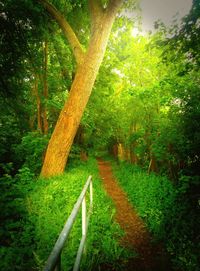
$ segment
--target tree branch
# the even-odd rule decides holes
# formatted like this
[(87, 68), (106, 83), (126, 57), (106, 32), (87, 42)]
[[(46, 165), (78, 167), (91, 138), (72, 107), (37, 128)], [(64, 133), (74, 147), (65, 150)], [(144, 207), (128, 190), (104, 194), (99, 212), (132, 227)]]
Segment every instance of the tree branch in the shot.
[(80, 43), (76, 35), (71, 27), (63, 15), (56, 9), (54, 5), (50, 3), (46, 0), (37, 0), (42, 3), (42, 4), (49, 13), (56, 21), (59, 25), (68, 41), (69, 41), (71, 47), (76, 60), (77, 64), (81, 64), (83, 61), (85, 54), (81, 44)]
[(100, 0), (88, 0), (89, 4), (89, 7), (90, 13), (93, 21), (94, 23), (96, 19), (102, 14), (104, 10), (103, 8)]
[(89, 5), (89, 9), (91, 18), (91, 31), (92, 33), (95, 32), (96, 27), (98, 27), (99, 22), (102, 18), (102, 13), (103, 15), (104, 10), (103, 8), (100, 0), (88, 0)]
[(110, 0), (106, 9), (109, 15), (110, 14), (115, 15), (124, 1), (122, 0)]

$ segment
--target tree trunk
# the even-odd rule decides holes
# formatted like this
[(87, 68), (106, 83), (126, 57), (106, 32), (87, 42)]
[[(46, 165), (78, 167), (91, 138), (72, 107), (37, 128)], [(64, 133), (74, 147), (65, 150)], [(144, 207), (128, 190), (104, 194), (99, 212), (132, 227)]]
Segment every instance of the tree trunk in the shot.
[(34, 77), (35, 77), (33, 89), (33, 92), (36, 98), (37, 108), (37, 130), (41, 132), (39, 133), (42, 133), (42, 114), (41, 103), (41, 99), (39, 94), (38, 85), (38, 77), (35, 73)]
[(151, 157), (148, 169), (148, 175), (150, 172), (154, 172), (157, 173), (158, 171), (156, 160), (154, 155), (151, 155)]
[[(32, 111), (34, 112), (31, 112), (29, 119), (29, 126), (31, 131), (34, 131), (35, 129), (35, 124), (37, 117), (36, 113), (35, 115), (35, 110)], [(37, 104), (36, 88), (36, 77), (34, 74), (34, 79), (32, 88), (30, 89), (32, 90), (31, 93), (33, 101), (34, 105), (36, 100), (36, 106)], [(38, 107), (37, 108), (38, 110)]]
[(136, 154), (134, 153), (134, 149), (135, 145), (133, 145), (130, 149), (130, 159), (131, 163), (137, 165), (138, 163), (138, 158)]
[(59, 174), (63, 172), (65, 167), (70, 150), (72, 144), (83, 113), (89, 98), (101, 63), (103, 59), (112, 25), (114, 20), (115, 14), (103, 12), (100, 20), (93, 27), (93, 31), (88, 50), (84, 58), (83, 62), (79, 65), (71, 88), (69, 97), (62, 110), (49, 143), (46, 154), (41, 173), (41, 175), (47, 177)]
[(124, 148), (122, 143), (119, 143), (118, 146), (118, 159), (121, 161), (125, 160), (125, 153)]
[[(138, 158), (136, 154), (135, 153), (135, 149), (137, 146), (137, 142), (135, 139), (130, 145), (130, 162), (133, 164), (137, 165), (138, 163)], [(132, 134), (133, 134), (137, 132), (137, 124), (135, 120), (130, 126), (130, 135), (129, 135), (131, 138)]]
[(111, 153), (114, 157), (114, 158), (118, 158), (118, 144), (117, 143), (113, 145)]
[(48, 57), (48, 43), (49, 42), (45, 41), (43, 46), (44, 50), (44, 66), (43, 84), (43, 95), (44, 101), (42, 110), (43, 124), (43, 132), (44, 134), (48, 134), (48, 126), (49, 128), (47, 116), (46, 101), (48, 97), (48, 90), (47, 75)]
[(130, 157), (131, 157), (130, 153), (130, 149), (129, 148), (125, 148), (125, 160), (129, 162), (130, 162)]

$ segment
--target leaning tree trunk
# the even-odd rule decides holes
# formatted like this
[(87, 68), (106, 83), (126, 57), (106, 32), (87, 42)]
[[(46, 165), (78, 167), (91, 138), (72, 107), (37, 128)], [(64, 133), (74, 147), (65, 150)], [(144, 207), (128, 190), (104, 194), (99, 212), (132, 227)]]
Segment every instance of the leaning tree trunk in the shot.
[(79, 64), (70, 92), (70, 95), (61, 112), (48, 146), (46, 154), (41, 173), (41, 175), (47, 177), (59, 174), (63, 172), (67, 161), (70, 150), (72, 144), (82, 116), (90, 95), (101, 63), (103, 59), (107, 43), (116, 12), (110, 13), (103, 12), (97, 23), (97, 20), (93, 26), (93, 31), (88, 49), (81, 64)]

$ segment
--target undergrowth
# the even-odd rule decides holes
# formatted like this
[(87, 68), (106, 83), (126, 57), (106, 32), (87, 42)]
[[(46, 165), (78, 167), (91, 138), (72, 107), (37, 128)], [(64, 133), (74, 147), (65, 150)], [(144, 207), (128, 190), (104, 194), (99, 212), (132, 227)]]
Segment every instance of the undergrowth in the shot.
[[(15, 184), (15, 195), (18, 190), (18, 199), (10, 199), (14, 206), (17, 202), (19, 206), (17, 211), (21, 210), (21, 216), (14, 222), (19, 224), (13, 229), (8, 220), (7, 221), (8, 228), (4, 230), (10, 233), (9, 242), (1, 246), (1, 254), (3, 257), (0, 267), (1, 270), (42, 270), (55, 242), (77, 199), (89, 175), (93, 176), (94, 195), (93, 212), (90, 221), (88, 231), (86, 247), (86, 254), (84, 254), (81, 265), (81, 270), (99, 270), (103, 265), (110, 266), (116, 270), (121, 270), (123, 263), (131, 254), (119, 245), (119, 239), (123, 234), (117, 223), (115, 223), (113, 218), (115, 210), (111, 201), (107, 196), (103, 188), (99, 177), (96, 160), (91, 158), (86, 162), (81, 162), (71, 163), (68, 167), (66, 173), (57, 177), (46, 179), (35, 179), (28, 168), (23, 168), (17, 176), (18, 180), (14, 180)], [(81, 209), (73, 227), (62, 255), (62, 270), (72, 270), (73, 265), (81, 237)]]
[[(137, 210), (140, 216), (145, 220), (148, 227), (156, 240), (164, 244), (171, 257), (175, 270), (194, 271), (199, 271), (199, 252), (200, 248), (199, 241), (199, 231), (200, 225), (198, 217), (198, 213), (199, 207), (197, 202), (195, 202), (193, 207), (189, 198), (189, 188), (188, 181), (186, 176), (181, 178), (179, 184), (175, 186), (167, 177), (153, 174), (148, 174), (143, 170), (136, 166), (123, 162), (117, 164), (113, 162), (113, 169), (116, 177), (120, 184), (126, 192), (133, 205)], [(198, 183), (196, 179), (193, 182)]]

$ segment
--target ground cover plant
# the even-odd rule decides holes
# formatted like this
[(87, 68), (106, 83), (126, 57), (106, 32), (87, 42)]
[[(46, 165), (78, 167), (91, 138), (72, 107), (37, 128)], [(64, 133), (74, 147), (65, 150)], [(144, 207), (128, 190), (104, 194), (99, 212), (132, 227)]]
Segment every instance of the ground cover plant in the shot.
[(117, 179), (126, 192), (131, 202), (138, 212), (140, 216), (144, 219), (147, 225), (157, 242), (161, 241), (171, 256), (171, 257), (175, 270), (192, 270), (197, 271), (199, 267), (198, 258), (199, 245), (198, 236), (198, 230), (200, 227), (198, 219), (198, 212), (191, 203), (188, 197), (188, 192), (189, 186), (187, 177), (181, 179), (182, 182), (176, 186), (165, 176), (159, 176), (153, 173), (149, 174), (144, 170), (139, 167), (123, 162), (113, 162), (113, 170)]
[[(72, 209), (79, 195), (86, 180), (90, 174), (93, 176), (94, 184), (94, 200), (93, 213), (91, 217), (88, 231), (87, 246), (86, 253), (83, 258), (81, 270), (94, 270), (103, 264), (117, 268), (123, 264), (130, 255), (125, 249), (120, 246), (119, 240), (123, 233), (114, 219), (115, 210), (111, 201), (105, 193), (99, 178), (96, 160), (91, 158), (88, 162), (77, 162), (69, 165), (68, 172), (62, 175), (48, 179), (31, 179), (27, 169), (23, 173), (27, 183), (17, 184), (17, 189), (22, 192), (29, 192), (29, 195), (20, 198), (20, 205), (23, 214), (20, 221), (16, 222), (21, 225), (17, 232), (10, 231), (13, 236), (11, 244), (0, 248), (4, 259), (1, 263), (1, 269), (8, 270), (27, 270), (33, 268), (42, 270), (56, 239)], [(62, 256), (63, 270), (69, 270), (72, 268), (81, 236), (81, 226), (80, 213), (70, 235), (67, 246)], [(7, 220), (7, 226), (12, 230), (12, 225)]]

